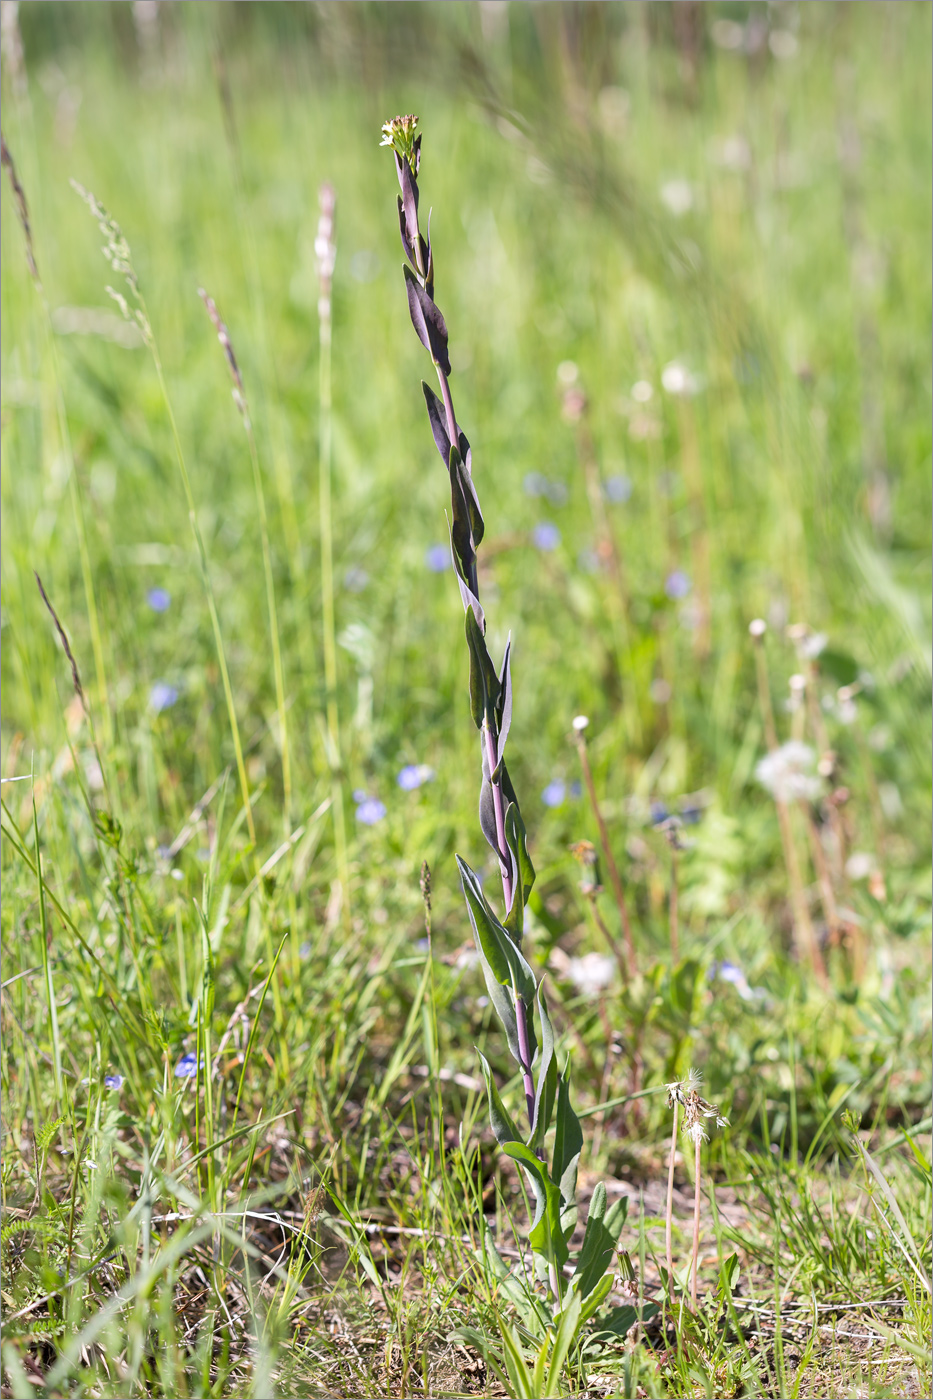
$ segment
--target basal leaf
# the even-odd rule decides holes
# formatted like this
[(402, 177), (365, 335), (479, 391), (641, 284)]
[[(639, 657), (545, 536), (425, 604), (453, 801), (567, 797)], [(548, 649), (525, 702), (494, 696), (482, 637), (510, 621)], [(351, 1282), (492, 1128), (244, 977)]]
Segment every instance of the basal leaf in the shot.
[(541, 1057), (537, 1067), (537, 1083), (533, 1129), (528, 1145), (535, 1154), (541, 1149), (551, 1120), (557, 1089), (558, 1075), (553, 1028), (548, 1014), (542, 985), (538, 985), (537, 1000), (541, 1033)]
[(580, 1123), (570, 1104), (570, 1062), (560, 1077), (558, 1088), (556, 1126), (552, 1173), (554, 1181), (559, 1183), (562, 1200), (569, 1205), (575, 1200), (577, 1166), (583, 1145), (583, 1137)]
[(599, 1283), (611, 1263), (618, 1239), (627, 1215), (628, 1199), (624, 1196), (607, 1209), (607, 1196), (604, 1184), (600, 1182), (595, 1189), (589, 1210), (584, 1238), (577, 1261), (574, 1277), (580, 1290), (581, 1297), (586, 1298)]

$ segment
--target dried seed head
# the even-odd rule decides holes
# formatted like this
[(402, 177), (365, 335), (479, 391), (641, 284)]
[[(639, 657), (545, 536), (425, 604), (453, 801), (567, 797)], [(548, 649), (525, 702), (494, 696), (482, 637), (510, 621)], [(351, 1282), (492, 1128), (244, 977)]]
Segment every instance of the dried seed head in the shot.
[(238, 409), (248, 425), (248, 413), (243, 383), (228, 330), (218, 311), (214, 301), (202, 287), (197, 291), (204, 304), (213, 325), (227, 361), (234, 383), (233, 397)]
[(698, 1070), (691, 1068), (685, 1080), (667, 1084), (668, 1096), (668, 1105), (671, 1109), (678, 1103), (684, 1110), (682, 1129), (695, 1143), (708, 1139), (703, 1119), (714, 1119), (717, 1125), (721, 1127), (728, 1126), (728, 1119), (722, 1115), (717, 1105), (711, 1103), (702, 1098), (699, 1093), (699, 1086), (702, 1082), (702, 1074)]
[(0, 134), (0, 164), (7, 169), (25, 241), (27, 265), (34, 281), (38, 286), (40, 282), (34, 254), (31, 226), (25, 194), (17, 174), (15, 164), (4, 139)]

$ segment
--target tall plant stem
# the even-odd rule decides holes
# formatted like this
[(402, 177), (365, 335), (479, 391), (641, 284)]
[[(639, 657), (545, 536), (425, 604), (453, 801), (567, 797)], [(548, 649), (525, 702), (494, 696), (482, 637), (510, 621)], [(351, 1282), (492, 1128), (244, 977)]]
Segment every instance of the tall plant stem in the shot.
[(332, 323), (330, 294), (319, 299), (319, 524), (321, 547), (321, 587), (328, 757), (330, 769), (337, 869), (342, 889), (342, 906), (347, 918), (349, 911), (349, 881), (337, 686), (337, 664), (333, 566), (332, 487)]
[[(788, 806), (776, 793), (775, 804), (790, 889), (796, 941), (799, 952), (808, 959), (819, 981), (825, 986), (827, 982), (825, 969), (807, 904)], [(762, 639), (756, 635), (753, 639), (759, 700), (767, 746), (770, 752), (777, 751), (778, 745)]]
[(260, 520), (260, 530), (271, 638), (282, 763), (285, 836), (289, 837), (291, 830), (292, 796), (290, 750), (288, 734), (284, 678), (266, 506), (261, 472), (254, 431), (249, 417), (243, 416), (249, 447), (254, 486)]
[(672, 963), (676, 965), (679, 960), (679, 888), (678, 851), (672, 843), (671, 850), (671, 880), (669, 910), (669, 934)]
[[(204, 542), (197, 519), (197, 514), (188, 470), (156, 342), (150, 333), (149, 344), (172, 434), (176, 457), (183, 485), (192, 533), (196, 545), (201, 575), (209, 610), (227, 707), (241, 792), (250, 839), (255, 852), (256, 836), (242, 746), (220, 623)], [(140, 297), (140, 304), (148, 323), (148, 313), (144, 303)]]
[(576, 741), (589, 799), (598, 826), (600, 841), (613, 889), (622, 927), (626, 951), (626, 977), (629, 982), (636, 974), (636, 960), (632, 932), (620, 875), (611, 848), (608, 831), (597, 797), (585, 739), (580, 733)]
[[(521, 891), (515, 889), (509, 862), (503, 861), (501, 853), (509, 851), (505, 829), (505, 811), (501, 786), (493, 777), (497, 767), (497, 736), (487, 718), (483, 732), (493, 798), (501, 880), (506, 914), (511, 909), (514, 898), (522, 898)], [(513, 995), (524, 1091), (529, 1121), (533, 1126), (535, 1111), (535, 1088), (532, 1070), (526, 1006), (516, 990)], [(444, 406), (449, 438), (452, 444), (459, 442), (459, 433), (447, 376), (438, 364), (436, 368)]]
[(35, 864), (38, 887), (38, 897), (42, 962), (47, 995), (49, 1032), (52, 1051), (55, 1093), (57, 1101), (62, 1103), (62, 1077), (61, 1048), (52, 970), (48, 945), (49, 938), (45, 902), (45, 884), (42, 870), (37, 809), (33, 790), (32, 808), (35, 849)]
[(695, 1138), (695, 1187), (693, 1233), (691, 1275), (691, 1304), (694, 1314), (697, 1309), (697, 1281), (700, 1232), (701, 1178), (701, 1148), (702, 1138), (698, 1132)]
[(672, 1303), (674, 1295), (674, 1283), (672, 1245), (672, 1219), (675, 1159), (678, 1127), (678, 1103), (676, 1098), (673, 1103), (673, 1119), (669, 1159), (666, 1206), (666, 1231), (665, 1235), (668, 1278), (668, 1290)]

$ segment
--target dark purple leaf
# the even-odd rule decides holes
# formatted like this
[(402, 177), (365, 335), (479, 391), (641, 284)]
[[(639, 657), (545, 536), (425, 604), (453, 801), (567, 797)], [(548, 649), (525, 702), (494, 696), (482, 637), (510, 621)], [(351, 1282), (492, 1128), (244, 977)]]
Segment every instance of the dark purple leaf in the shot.
[(450, 450), (451, 445), (446, 426), (446, 416), (442, 402), (426, 382), (422, 381), (422, 386), (434, 440), (445, 466), (449, 468)]
[(416, 265), (413, 255), (411, 247), (408, 240), (406, 219), (401, 197), (397, 199), (400, 233), (403, 249), (412, 267), (416, 269)]
[(412, 323), (423, 345), (428, 348), (433, 360), (447, 376), (451, 371), (447, 348), (448, 332), (442, 313), (408, 267), (403, 267)]
[(419, 193), (417, 184), (413, 177), (407, 161), (396, 154), (396, 165), (404, 211), (407, 235), (410, 247), (414, 250), (419, 236), (418, 221), (418, 207)]

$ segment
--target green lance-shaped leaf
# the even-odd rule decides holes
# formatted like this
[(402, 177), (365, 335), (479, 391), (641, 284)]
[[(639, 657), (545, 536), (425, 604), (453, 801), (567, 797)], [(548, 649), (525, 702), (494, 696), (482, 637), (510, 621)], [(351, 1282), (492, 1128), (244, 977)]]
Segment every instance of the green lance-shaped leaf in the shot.
[(496, 773), (492, 776), (496, 777), (503, 758), (512, 718), (512, 689), (510, 665), (511, 633), (509, 633), (505, 650), (502, 668), (499, 675), (498, 696), (496, 710), (497, 736), (497, 764)]
[(480, 1059), (487, 1090), (491, 1128), (499, 1144), (503, 1145), (509, 1142), (520, 1142), (521, 1137), (502, 1101), (488, 1062), (481, 1052), (477, 1051)]
[[(472, 611), (482, 636), (485, 632), (485, 613), (475, 592), (461, 576), (459, 566), (451, 538), (450, 545), (452, 562), (460, 590), (461, 598), (465, 613)], [(450, 525), (448, 520), (448, 530)]]
[(627, 1215), (628, 1198), (624, 1196), (607, 1208), (607, 1196), (605, 1184), (599, 1183), (594, 1191), (590, 1206), (583, 1243), (580, 1250), (574, 1274), (574, 1280), (582, 1298), (586, 1298), (599, 1284), (610, 1264)]
[(470, 657), (470, 691), (471, 713), (477, 728), (481, 728), (485, 717), (494, 720), (499, 690), (499, 680), (486, 646), (483, 630), (472, 607), (465, 614), (465, 628)]
[(546, 1167), (525, 1144), (518, 1142), (507, 1142), (502, 1145), (503, 1152), (524, 1167), (532, 1182), (536, 1198), (536, 1212), (528, 1237), (533, 1249), (561, 1267), (568, 1261), (569, 1253), (560, 1225), (561, 1201), (560, 1188), (551, 1180)]
[[(510, 873), (512, 879), (513, 899), (513, 908), (515, 887), (513, 858), (508, 848), (500, 850), (498, 842), (498, 829), (493, 788), (489, 778), (489, 769), (485, 743), (485, 732), (480, 737), (482, 775), (479, 799), (479, 819), (482, 832), (489, 845), (500, 861)], [(516, 945), (520, 945), (520, 939), (516, 939), (510, 922), (512, 910), (510, 909), (505, 926)]]
[(583, 1145), (583, 1136), (580, 1122), (570, 1104), (570, 1066), (569, 1061), (558, 1084), (556, 1126), (552, 1168), (553, 1179), (559, 1184), (561, 1197), (566, 1206), (571, 1206), (575, 1203), (577, 1168)]
[(513, 900), (505, 921), (505, 927), (520, 947), (523, 936), (523, 915), (535, 878), (535, 871), (527, 850), (525, 827), (503, 762), (499, 771), (504, 797), (507, 802), (505, 817), (505, 833), (510, 856), (513, 876)]
[(450, 375), (451, 369), (447, 348), (448, 332), (443, 316), (431, 297), (421, 285), (410, 268), (405, 265), (403, 269), (412, 323), (422, 343), (430, 352), (433, 360), (446, 375)]
[(557, 1092), (558, 1074), (553, 1028), (549, 1017), (543, 992), (543, 986), (539, 984), (537, 995), (538, 1012), (541, 1031), (541, 1056), (537, 1066), (537, 1083), (532, 1130), (528, 1145), (536, 1155), (541, 1149), (551, 1120)]
[[(513, 998), (519, 996), (528, 1011), (532, 1006), (536, 991), (534, 975), (517, 948), (488, 905), (477, 877), (465, 861), (457, 855), (458, 869), (477, 948), (480, 954), (489, 995), (506, 1031), (510, 1050), (517, 1062), (524, 1068), (519, 1046)], [(528, 1021), (529, 1056), (533, 1059), (537, 1045), (531, 1016)]]
[(582, 1322), (582, 1299), (574, 1293), (567, 1298), (561, 1311), (552, 1350), (550, 1364), (544, 1388), (538, 1392), (548, 1396), (556, 1396), (560, 1394), (561, 1377), (568, 1354)]

